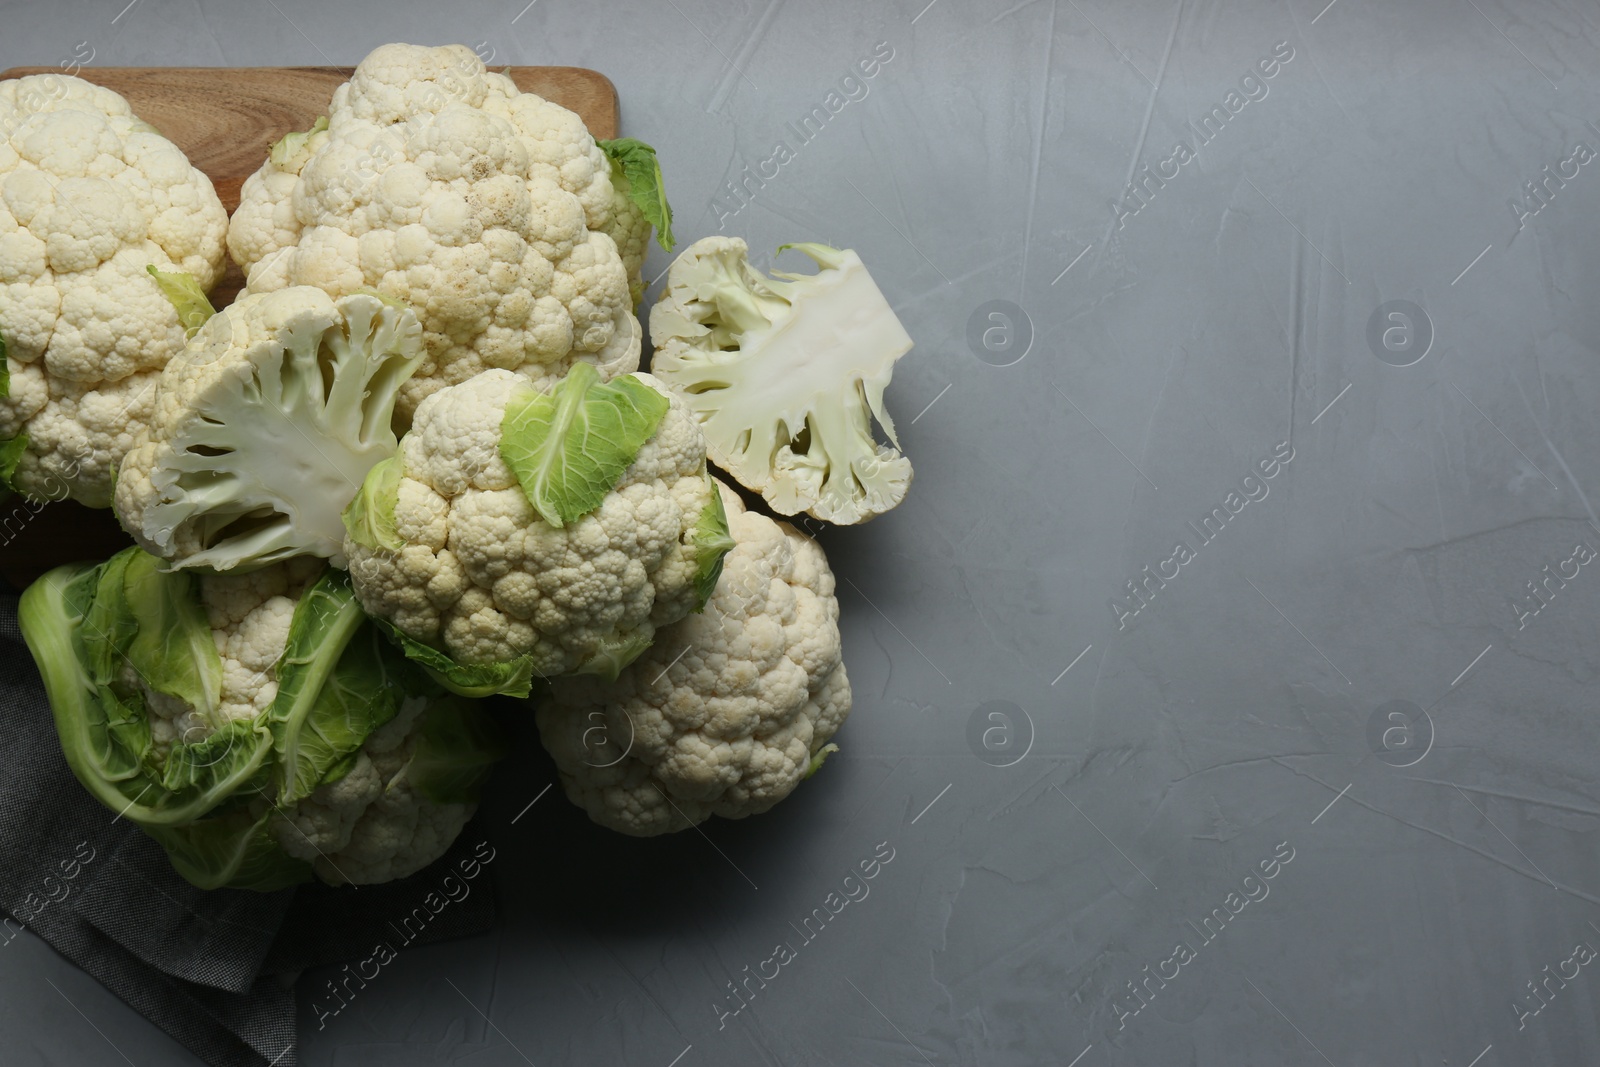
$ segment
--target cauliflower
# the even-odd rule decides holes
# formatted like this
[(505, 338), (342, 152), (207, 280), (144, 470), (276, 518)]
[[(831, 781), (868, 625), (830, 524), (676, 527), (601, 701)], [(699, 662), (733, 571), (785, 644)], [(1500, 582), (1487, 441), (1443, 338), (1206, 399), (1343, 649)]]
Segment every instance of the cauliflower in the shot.
[(0, 481), (37, 500), (69, 496), (92, 507), (109, 506), (118, 463), (152, 413), (153, 385), (163, 365), (185, 345), (185, 324), (146, 271), (149, 266), (191, 274), (207, 289), (222, 275), (227, 217), (208, 177), (193, 167), (178, 148), (137, 117), (119, 94), (70, 76), (39, 75), (0, 82)]
[[(896, 361), (913, 346), (910, 338), (855, 252), (814, 244), (791, 245), (815, 260), (822, 270), (808, 277), (777, 272), (777, 281), (749, 267), (744, 240), (710, 236), (691, 245), (672, 263), (665, 288), (650, 317), (654, 373), (693, 408), (704, 429), (713, 461), (748, 489), (759, 492), (782, 515), (801, 513), (839, 524), (862, 523), (900, 504), (912, 479), (911, 463), (898, 452), (898, 440), (882, 399)], [(874, 415), (895, 447), (879, 444), (873, 437), (871, 421)]]
[(166, 759), (174, 745), (194, 744), (230, 722), (250, 722), (273, 703), (279, 691), (273, 670), (288, 640), (296, 604), (323, 571), (323, 563), (313, 558), (301, 558), (239, 578), (207, 578), (200, 584), (197, 610), (180, 600), (173, 602), (186, 625), (175, 626), (172, 632), (197, 643), (187, 654), (209, 663), (212, 657), (203, 642), (212, 642), (220, 670), (213, 675), (215, 682), (201, 690), (207, 698), (193, 702), (167, 693), (142, 676), (130, 657), (120, 665), (120, 682), (130, 691), (138, 689), (150, 716), (152, 751), (158, 759)]
[(550, 392), (539, 392), (512, 371), (494, 370), (436, 393), (422, 404), (396, 458), (373, 469), (346, 515), (349, 532), (344, 545), (356, 594), (369, 613), (389, 623), (404, 647), (459, 693), (528, 692), (531, 677), (586, 671), (612, 675), (649, 645), (656, 631), (699, 608), (714, 585), (727, 542), (725, 521), (705, 470), (705, 443), (683, 402), (668, 397), (648, 375), (631, 375), (602, 385), (594, 368), (580, 363)]
[(637, 368), (642, 331), (634, 314), (649, 223), (637, 202), (659, 203), (659, 170), (636, 149), (618, 149), (620, 181), (613, 181), (613, 162), (574, 113), (517, 88), (507, 76), (492, 73), (463, 45), (434, 48), (396, 44), (375, 49), (335, 93), (325, 122), (278, 145), (258, 172), (247, 180), (229, 230), (229, 251), (246, 271), (252, 293), (308, 283), (337, 296), (369, 286), (412, 303), (422, 322), (428, 358), (403, 390), (398, 410), (403, 425), (427, 395), (490, 368), (516, 370), (537, 384), (550, 385), (576, 362), (592, 363), (608, 378)]
[(100, 566), (76, 565), (51, 571), (27, 590), (18, 609), (22, 630), (43, 676), (67, 762), (91, 794), (161, 842), (179, 873), (198, 886), (269, 890), (317, 876), (330, 883), (369, 883), (406, 876), (442, 855), (470, 816), (486, 767), (503, 752), (491, 724), (474, 705), (441, 692), (366, 621), (344, 574), (313, 558), (298, 558), (237, 576), (162, 571), (158, 559), (131, 547)]
[(634, 139), (594, 141), (576, 113), (517, 87), (509, 76), (488, 71), (484, 62), (463, 44), (433, 47), (396, 43), (377, 47), (356, 69), (350, 82), (336, 90), (330, 106), (330, 125), (353, 119), (385, 126), (462, 101), (508, 119), (534, 161), (555, 169), (563, 189), (579, 197), (589, 229), (609, 235), (619, 247), (637, 303), (643, 294), (642, 269), (652, 224), (664, 249), (672, 249), (671, 212), (661, 188), (661, 173), (652, 147)]
[(447, 799), (461, 793), (440, 790), (430, 777), (442, 755), (448, 761), (464, 755), (463, 766), (472, 774), (500, 755), (499, 743), (483, 714), (471, 705), (440, 703), (422, 696), (404, 699), (395, 718), (373, 732), (359, 750), (353, 767), (341, 778), (321, 785), (292, 808), (276, 812), (271, 827), (275, 840), (286, 854), (311, 864), (317, 876), (328, 884), (372, 884), (408, 877), (445, 853), (475, 812), (475, 803)]
[(360, 293), (333, 300), (316, 288), (300, 286), (269, 293), (247, 295), (205, 323), (189, 344), (163, 371), (150, 427), (127, 454), (115, 491), (118, 518), (141, 545), (180, 568), (244, 569), (307, 553), (343, 562), (341, 512), (357, 492), (368, 470), (397, 451), (391, 419), (398, 390), (422, 360), (421, 328), (414, 313)]
[(555, 679), (536, 714), (541, 739), (555, 760), (568, 798), (601, 825), (630, 835), (647, 836), (685, 829), (715, 815), (736, 819), (766, 811), (790, 794), (835, 746), (828, 743), (850, 711), (851, 691), (842, 660), (834, 577), (820, 548), (788, 525), (745, 510), (731, 490), (720, 486), (735, 546), (725, 558), (723, 576), (705, 611), (662, 630), (652, 648), (610, 682), (590, 677)]

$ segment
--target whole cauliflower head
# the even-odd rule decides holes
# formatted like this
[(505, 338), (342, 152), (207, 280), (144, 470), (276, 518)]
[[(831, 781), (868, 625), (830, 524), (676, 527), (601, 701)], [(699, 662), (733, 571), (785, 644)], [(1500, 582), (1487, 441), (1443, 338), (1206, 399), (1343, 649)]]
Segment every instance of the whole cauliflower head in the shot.
[(842, 658), (834, 577), (820, 547), (787, 524), (744, 510), (736, 494), (720, 486), (735, 547), (725, 556), (723, 574), (705, 610), (659, 632), (655, 645), (611, 682), (591, 677), (557, 678), (536, 712), (541, 739), (557, 764), (567, 796), (599, 824), (626, 834), (647, 836), (685, 829), (715, 815), (736, 819), (765, 811), (787, 796), (817, 766), (851, 707), (851, 692)]
[(512, 371), (491, 370), (424, 400), (392, 466), (375, 469), (358, 499), (388, 536), (347, 536), (344, 546), (356, 595), (369, 613), (392, 624), (407, 640), (442, 652), (451, 663), (469, 668), (519, 663), (523, 693), (532, 674), (547, 677), (583, 670), (613, 673), (650, 643), (657, 629), (678, 621), (705, 602), (727, 543), (719, 502), (713, 497), (705, 466), (705, 443), (688, 410), (647, 375), (631, 375), (602, 385), (593, 369), (581, 364), (554, 389), (541, 393)]
[(26, 639), (40, 667), (67, 762), (90, 793), (162, 843), (179, 873), (201, 888), (275, 889), (317, 876), (330, 883), (369, 883), (404, 877), (444, 854), (471, 814), (488, 767), (505, 753), (496, 729), (477, 704), (443, 692), (369, 623), (349, 588), (348, 576), (315, 558), (297, 558), (243, 574), (198, 575), (163, 569), (160, 559), (131, 547), (101, 564), (60, 567), (29, 587), (20, 610)]
[[(488, 369), (516, 370), (537, 384), (551, 384), (576, 362), (593, 363), (607, 378), (637, 368), (642, 330), (632, 311), (644, 244), (642, 215), (613, 185), (610, 162), (574, 113), (519, 89), (504, 75), (490, 73), (464, 45), (433, 48), (396, 44), (374, 50), (334, 94), (326, 124), (280, 144), (245, 186), (228, 234), (230, 252), (247, 272), (250, 292), (310, 283), (336, 296), (369, 286), (413, 304), (422, 322), (428, 358), (402, 392), (398, 413), (404, 423), (427, 395)], [(637, 261), (625, 264), (619, 244)]]
[[(264, 791), (248, 798), (251, 816), (265, 819), (268, 831), (285, 854), (310, 865), (318, 877), (329, 884), (372, 884), (408, 876), (444, 854), (476, 810), (475, 803), (432, 801), (406, 774), (423, 740), (423, 713), (436, 708), (427, 695), (403, 696), (394, 717), (370, 733), (353, 755), (353, 765), (344, 775), (318, 785), (298, 800), (285, 804)], [(199, 600), (223, 666), (218, 710), (210, 715), (141, 684), (151, 715), (152, 734), (159, 757), (176, 741), (193, 745), (229, 722), (252, 720), (270, 709), (279, 693), (278, 670), (288, 644), (296, 606), (327, 569), (323, 560), (303, 557), (240, 575), (205, 574), (198, 577)]]
[(611, 236), (621, 253), (636, 305), (643, 293), (642, 271), (652, 227), (635, 198), (629, 196), (629, 182), (616, 157), (608, 157), (609, 142), (596, 142), (577, 113), (518, 87), (507, 74), (491, 72), (477, 54), (462, 44), (434, 47), (395, 43), (378, 47), (357, 67), (351, 80), (336, 90), (329, 111), (330, 126), (352, 118), (389, 126), (421, 113), (436, 112), (451, 102), (467, 103), (507, 119), (535, 162), (553, 169), (562, 188), (579, 198), (589, 229)]
[(10, 373), (0, 373), (0, 452), (16, 465), (7, 479), (23, 494), (38, 499), (72, 498), (93, 507), (108, 507), (119, 461), (151, 416), (155, 376), (185, 342), (186, 326), (146, 269), (188, 273), (206, 290), (222, 275), (227, 217), (211, 183), (173, 143), (135, 116), (122, 96), (74, 77), (50, 74), (0, 82), (0, 356)]

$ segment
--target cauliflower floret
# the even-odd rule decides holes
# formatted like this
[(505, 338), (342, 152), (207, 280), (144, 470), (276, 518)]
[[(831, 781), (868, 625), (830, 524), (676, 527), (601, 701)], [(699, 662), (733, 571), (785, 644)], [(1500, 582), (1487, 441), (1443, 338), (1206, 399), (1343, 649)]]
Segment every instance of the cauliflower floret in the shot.
[(322, 568), (318, 560), (301, 558), (240, 577), (205, 575), (199, 581), (200, 597), (223, 666), (220, 720), (251, 719), (270, 706), (277, 694), (276, 668), (289, 636), (296, 603), (321, 575)]
[[(72, 498), (91, 507), (109, 507), (118, 464), (146, 428), (154, 412), (158, 371), (139, 372), (118, 381), (86, 385), (54, 378), (39, 364), (27, 364), (16, 370), (11, 377), (11, 419), (6, 416), (8, 400), (0, 398), (0, 437), (25, 432), (30, 442), (17, 477), (18, 488), (31, 497), (48, 500)], [(28, 412), (42, 398), (43, 404)]]
[(317, 875), (330, 884), (371, 884), (408, 877), (445, 853), (475, 812), (475, 804), (438, 804), (425, 799), (403, 778), (394, 783), (365, 810), (352, 831), (350, 842), (337, 853), (318, 857), (314, 865)]
[(411, 767), (423, 742), (424, 714), (430, 710), (430, 698), (407, 697), (393, 719), (369, 735), (356, 755), (353, 766), (342, 778), (323, 784), (291, 807), (275, 809), (269, 827), (274, 839), (287, 855), (310, 863), (317, 877), (329, 884), (373, 884), (408, 877), (445, 853), (476, 811), (476, 803), (432, 799), (411, 780)]
[[(630, 289), (642, 266), (641, 215), (618, 204), (608, 160), (574, 113), (517, 89), (508, 77), (492, 73), (463, 45), (433, 48), (396, 44), (376, 49), (334, 94), (325, 131), (315, 131), (294, 151), (276, 152), (246, 184), (229, 233), (229, 250), (246, 270), (251, 293), (308, 283), (339, 296), (368, 286), (411, 303), (422, 322), (428, 358), (402, 391), (397, 411), (403, 425), (426, 396), (492, 368), (515, 370), (539, 385), (554, 384), (575, 361), (592, 363), (608, 378), (637, 368), (642, 334)], [(624, 262), (617, 241), (640, 253), (637, 262)]]
[(612, 236), (629, 274), (630, 294), (636, 307), (642, 302), (646, 288), (642, 273), (653, 228), (628, 192), (627, 178), (614, 175), (609, 225), (602, 224), (599, 228)]
[(745, 510), (733, 492), (720, 486), (735, 546), (725, 558), (722, 577), (704, 611), (659, 631), (655, 645), (611, 682), (592, 677), (556, 678), (536, 714), (541, 739), (557, 763), (567, 796), (601, 826), (644, 837), (683, 829), (715, 815), (738, 818), (766, 811), (794, 790), (850, 712), (851, 692), (842, 659), (833, 576), (820, 548), (788, 525)]
[[(256, 264), (271, 254), (294, 244), (303, 228), (295, 214), (292, 195), (298, 183), (299, 170), (309, 158), (308, 151), (292, 165), (294, 170), (282, 169), (269, 163), (246, 179), (241, 190), (241, 201), (230, 220), (227, 237), (230, 255), (238, 262)], [(314, 136), (306, 142), (308, 147), (318, 143)], [(325, 130), (318, 135), (326, 141)]]
[[(706, 556), (695, 530), (712, 501), (702, 438), (684, 404), (675, 398), (660, 400), (666, 413), (594, 510), (556, 527), (536, 511), (502, 453), (502, 424), (509, 404), (527, 389), (523, 378), (508, 370), (491, 370), (424, 400), (401, 446), (402, 477), (392, 504), (399, 547), (377, 548), (347, 537), (344, 545), (356, 594), (368, 613), (391, 621), (411, 638), (441, 648), (460, 665), (490, 665), (528, 656), (535, 674), (549, 677), (612, 662), (649, 644), (656, 630), (693, 611), (701, 596), (696, 583)], [(651, 376), (635, 376), (657, 394), (664, 393)]]
[(369, 807), (381, 797), (385, 784), (378, 774), (370, 758), (364, 752), (357, 754), (355, 764), (341, 779), (320, 786), (291, 809), (278, 815), (271, 823), (273, 835), (285, 852), (298, 859), (312, 862), (348, 846), (357, 823)]
[(407, 773), (421, 741), (421, 717), (429, 702), (415, 698), (404, 701), (395, 718), (369, 735), (351, 772), (342, 780), (319, 787), (292, 815), (273, 820), (273, 833), (286, 852), (311, 862), (319, 878), (330, 884), (372, 884), (408, 877), (445, 853), (477, 809), (474, 803), (432, 801), (415, 784)]
[(154, 376), (185, 343), (185, 328), (145, 268), (192, 274), (202, 289), (209, 289), (222, 274), (227, 217), (209, 179), (191, 165), (178, 148), (137, 118), (118, 94), (69, 76), (38, 75), (0, 83), (0, 336), (12, 380), (10, 396), (0, 395), (0, 435), (26, 435), (29, 443), (10, 479), (20, 492), (40, 500), (70, 497), (95, 508), (109, 506), (117, 466), (149, 414)]

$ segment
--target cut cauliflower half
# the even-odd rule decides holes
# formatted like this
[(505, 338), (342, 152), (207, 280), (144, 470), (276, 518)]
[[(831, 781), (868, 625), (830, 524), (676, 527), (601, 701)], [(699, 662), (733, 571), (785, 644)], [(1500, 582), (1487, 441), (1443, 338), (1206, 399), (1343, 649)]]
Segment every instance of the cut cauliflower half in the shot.
[(489, 371), (424, 400), (396, 459), (372, 472), (348, 512), (345, 548), (356, 594), (369, 613), (388, 624), (395, 639), (446, 686), (468, 696), (500, 692), (527, 695), (532, 679), (585, 671), (612, 676), (648, 646), (657, 630), (700, 608), (714, 586), (727, 543), (725, 519), (706, 472), (704, 440), (687, 408), (647, 375), (629, 375), (602, 384), (594, 368), (581, 364), (547, 393), (510, 371)]
[(193, 575), (160, 570), (160, 560), (132, 547), (100, 565), (79, 565), (52, 570), (27, 590), (19, 609), (20, 626), (43, 676), (66, 761), (92, 795), (162, 843), (177, 871), (200, 888), (276, 889), (318, 876), (331, 883), (381, 881), (405, 876), (443, 854), (472, 813), (487, 768), (505, 752), (493, 724), (476, 705), (439, 690), (369, 624), (349, 588), (348, 576), (317, 559), (296, 559), (242, 575)]
[(397, 440), (390, 423), (399, 390), (423, 359), (421, 328), (414, 313), (363, 293), (333, 299), (318, 289), (304, 286), (244, 297), (203, 324), (186, 349), (164, 369), (149, 429), (126, 456), (116, 490), (116, 511), (125, 528), (148, 550), (168, 560), (172, 567), (216, 570), (247, 569), (301, 555), (327, 557), (342, 565), (344, 529), (341, 514), (373, 466), (396, 453)]
[[(909, 487), (913, 468), (902, 454), (882, 397), (896, 362), (913, 343), (856, 253), (816, 244), (791, 245), (818, 263), (818, 274), (764, 276), (747, 263), (747, 245), (739, 238), (707, 237), (690, 246), (673, 262), (660, 300), (650, 314), (654, 374), (689, 405), (703, 425), (712, 461), (784, 516), (802, 513), (838, 524), (862, 523), (899, 505)], [(894, 447), (875, 441), (871, 422), (875, 416)]]
[(653, 151), (635, 142), (596, 143), (574, 113), (519, 89), (505, 75), (493, 74), (463, 45), (434, 48), (396, 44), (374, 50), (335, 93), (325, 122), (280, 143), (246, 184), (229, 230), (229, 246), (254, 292), (310, 283), (338, 296), (368, 286), (410, 302), (422, 321), (428, 359), (403, 391), (398, 411), (403, 426), (426, 395), (491, 368), (516, 370), (537, 384), (551, 386), (575, 362), (592, 363), (608, 378), (637, 369), (643, 330), (633, 314), (652, 217), (669, 224)]
[(36, 500), (71, 498), (93, 507), (109, 507), (118, 463), (149, 419), (157, 372), (185, 345), (185, 327), (146, 269), (189, 273), (207, 290), (222, 275), (227, 217), (210, 180), (191, 165), (180, 149), (138, 118), (120, 95), (73, 77), (50, 74), (0, 82), (0, 361), (8, 370), (0, 373), (0, 481)]
[(829, 743), (851, 709), (851, 692), (842, 658), (834, 577), (819, 546), (789, 525), (743, 509), (736, 495), (720, 486), (735, 546), (725, 559), (722, 578), (705, 610), (661, 631), (654, 646), (612, 681), (589, 677), (555, 679), (536, 713), (541, 740), (556, 761), (567, 797), (602, 826), (630, 835), (647, 836), (685, 829), (715, 815), (735, 819), (766, 811), (790, 794), (835, 746)]

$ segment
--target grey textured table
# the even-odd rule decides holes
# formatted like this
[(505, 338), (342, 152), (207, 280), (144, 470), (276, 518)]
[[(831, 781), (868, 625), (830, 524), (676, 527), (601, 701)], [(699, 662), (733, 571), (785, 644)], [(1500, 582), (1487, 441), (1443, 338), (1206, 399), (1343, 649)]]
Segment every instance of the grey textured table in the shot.
[[(770, 816), (644, 843), (603, 835), (565, 804), (542, 754), (502, 773), (481, 819), (507, 919), (495, 937), (407, 951), (335, 1016), (320, 972), (301, 979), (303, 1064), (668, 1064), (1573, 1065), (1600, 1062), (1594, 948), (1600, 948), (1600, 790), (1596, 786), (1600, 501), (1600, 162), (1600, 13), (1573, 0), (1290, 0), (1286, 3), (911, 0), (873, 5), (677, 1), (634, 10), (553, 0), (431, 4), (11, 2), (0, 5), (0, 67), (83, 58), (102, 65), (352, 64), (379, 42), (464, 40), (497, 62), (592, 65), (619, 85), (625, 131), (660, 147), (683, 240), (722, 230), (746, 236), (764, 264), (781, 241), (826, 240), (858, 248), (917, 340), (889, 395), (917, 480), (905, 506), (866, 527), (828, 532), (857, 707), (826, 770)], [(0, 1025), (7, 1064), (185, 1064), (193, 1058), (27, 936), (0, 952)], [(877, 877), (845, 883), (863, 860)]]

